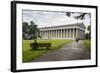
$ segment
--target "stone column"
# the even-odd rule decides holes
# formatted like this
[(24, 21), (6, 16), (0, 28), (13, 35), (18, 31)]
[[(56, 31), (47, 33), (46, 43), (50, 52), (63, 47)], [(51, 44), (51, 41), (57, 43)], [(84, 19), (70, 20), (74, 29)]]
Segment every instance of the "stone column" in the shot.
[(67, 39), (69, 38), (68, 35), (69, 37), (68, 29), (67, 27)]
[(49, 36), (51, 40), (51, 30), (49, 30)]
[(63, 37), (64, 34), (64, 29), (62, 29), (62, 39), (64, 36)]
[(64, 36), (64, 29), (62, 29), (62, 39)]
[(50, 35), (50, 39), (51, 37), (51, 30), (49, 31)]
[(54, 33), (54, 30), (52, 30), (52, 38), (54, 38), (54, 35), (53, 37)]
[(58, 33), (59, 33), (58, 37), (60, 38), (60, 29), (58, 29)]
[(62, 39), (63, 37), (63, 28), (62, 30)]
[(52, 33), (54, 39), (54, 30), (52, 30)]
[(67, 30), (65, 27), (65, 37), (66, 39), (66, 34)]
[(54, 35), (53, 35), (55, 39), (56, 37), (56, 30), (54, 30)]
[(43, 37), (45, 38), (45, 31), (43, 31), (44, 35)]
[(45, 30), (46, 35), (45, 38), (47, 38), (47, 30)]
[(76, 29), (76, 39), (77, 37), (77, 27)]
[(79, 38), (78, 29), (77, 27), (76, 30), (76, 38)]
[(73, 31), (71, 27), (71, 38), (73, 38)]
[(63, 35), (62, 30), (61, 28), (61, 39)]
[(57, 28), (56, 31), (56, 39), (57, 37), (58, 32), (57, 34)]
[(69, 28), (67, 28), (67, 38), (69, 38)]
[(48, 33), (47, 38), (48, 40), (49, 36), (49, 30), (47, 30), (47, 35)]
[(47, 38), (47, 30), (45, 30), (45, 38)]
[(62, 34), (61, 38), (63, 38), (63, 29), (60, 30), (62, 30)]
[(55, 38), (55, 30), (53, 30), (53, 38)]
[(57, 38), (59, 38), (59, 28), (57, 31)]
[(53, 38), (55, 38), (55, 30), (53, 30)]
[(69, 39), (70, 37), (70, 28), (69, 30)]
[(82, 35), (81, 37), (82, 33), (80, 29), (79, 28), (79, 34), (81, 39), (82, 37)]
[(72, 38), (72, 29), (70, 27), (70, 38)]
[(68, 38), (68, 29), (66, 29), (66, 38)]
[(61, 29), (59, 29), (59, 38), (61, 38)]
[(65, 38), (67, 38), (67, 30), (66, 28), (65, 34)]
[(55, 39), (57, 34), (56, 30), (55, 28)]
[(41, 31), (41, 38), (43, 34), (43, 31)]
[(71, 27), (70, 30), (70, 37), (68, 38), (71, 38)]
[(57, 37), (56, 36), (55, 34), (56, 34), (54, 29), (53, 31), (53, 38)]
[(52, 30), (50, 30), (50, 36), (52, 40)]
[(52, 29), (51, 31), (51, 40), (52, 38)]
[(60, 35), (61, 29), (59, 29), (59, 38), (61, 37), (61, 33)]
[(58, 29), (58, 38), (60, 38), (60, 29)]
[(73, 39), (74, 37), (75, 31), (73, 27)]
[(43, 39), (43, 34), (44, 34), (42, 30), (42, 37)]
[(45, 36), (45, 34), (43, 30), (43, 39)]
[(66, 37), (65, 33), (66, 35), (65, 31), (66, 32), (64, 28), (64, 34), (63, 32), (64, 36), (63, 34), (64, 37), (62, 38), (66, 38)]
[(82, 33), (80, 29), (79, 28), (79, 34), (81, 39), (82, 37), (81, 38), (82, 34)]
[(53, 37), (53, 29), (52, 31), (52, 39)]
[(44, 39), (45, 37), (45, 31), (43, 31), (44, 33)]
[(46, 38), (48, 38), (48, 30), (46, 30), (46, 35), (47, 33)]
[(47, 29), (47, 38), (48, 40), (49, 33)]

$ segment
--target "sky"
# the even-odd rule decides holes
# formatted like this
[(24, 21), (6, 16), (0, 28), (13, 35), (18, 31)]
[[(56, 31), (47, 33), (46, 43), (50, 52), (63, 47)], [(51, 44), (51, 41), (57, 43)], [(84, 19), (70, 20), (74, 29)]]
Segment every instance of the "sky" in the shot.
[(44, 27), (55, 26), (62, 25), (73, 24), (78, 23), (82, 23), (83, 22), (86, 27), (89, 25), (90, 25), (90, 17), (87, 15), (86, 15), (84, 20), (82, 20), (78, 19), (78, 20), (72, 17), (79, 15), (79, 14), (80, 13), (76, 12), (69, 17), (65, 15), (67, 14), (64, 12), (60, 12), (46, 11), (39, 11), (27, 10), (23, 10), (23, 22), (28, 22), (30, 25), (30, 21), (32, 21), (37, 25), (38, 25), (39, 28)]

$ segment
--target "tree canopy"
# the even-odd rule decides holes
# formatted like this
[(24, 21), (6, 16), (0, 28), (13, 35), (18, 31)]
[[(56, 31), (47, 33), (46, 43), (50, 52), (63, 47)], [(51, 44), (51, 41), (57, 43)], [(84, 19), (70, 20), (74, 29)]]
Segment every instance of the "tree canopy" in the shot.
[(29, 28), (29, 26), (27, 22), (23, 22), (23, 39), (27, 39), (28, 35), (29, 36), (28, 32)]
[(38, 29), (36, 24), (32, 21), (30, 21), (30, 26), (27, 22), (23, 22), (23, 39), (33, 39), (33, 40), (38, 38), (39, 36), (40, 38), (40, 34), (39, 29)]
[[(86, 14), (87, 15), (91, 18), (90, 13), (78, 13), (80, 14), (74, 17), (76, 19), (81, 19), (81, 20), (85, 19)], [(70, 17), (73, 13), (74, 15), (74, 12), (66, 12), (66, 16)]]

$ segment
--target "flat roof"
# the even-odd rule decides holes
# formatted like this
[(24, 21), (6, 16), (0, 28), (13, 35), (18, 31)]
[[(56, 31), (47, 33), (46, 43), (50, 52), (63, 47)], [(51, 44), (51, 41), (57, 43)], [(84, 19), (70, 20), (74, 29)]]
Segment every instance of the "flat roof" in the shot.
[(78, 23), (74, 24), (68, 24), (55, 26), (43, 27), (38, 29), (42, 29), (55, 28), (63, 27), (74, 26), (79, 26), (85, 29), (85, 25), (82, 23)]

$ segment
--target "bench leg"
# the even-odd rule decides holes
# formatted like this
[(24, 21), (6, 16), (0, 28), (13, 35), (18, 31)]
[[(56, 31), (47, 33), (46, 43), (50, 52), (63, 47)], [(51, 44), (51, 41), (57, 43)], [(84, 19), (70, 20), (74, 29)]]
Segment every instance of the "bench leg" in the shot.
[(49, 47), (47, 47), (47, 50), (49, 50)]
[(37, 46), (35, 46), (34, 45), (33, 50), (36, 50), (37, 48)]

